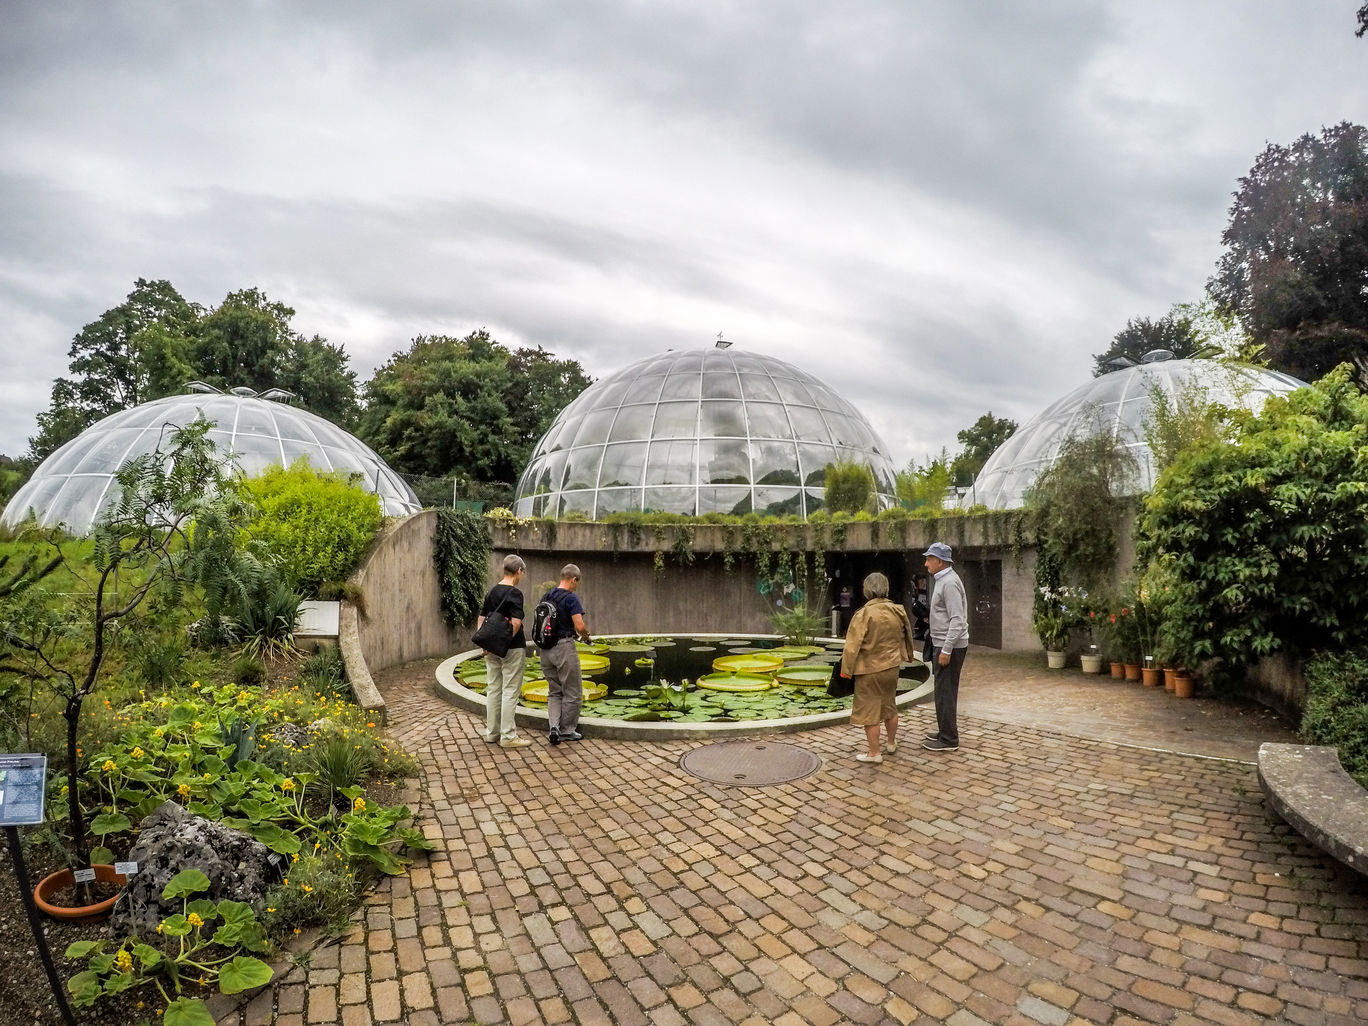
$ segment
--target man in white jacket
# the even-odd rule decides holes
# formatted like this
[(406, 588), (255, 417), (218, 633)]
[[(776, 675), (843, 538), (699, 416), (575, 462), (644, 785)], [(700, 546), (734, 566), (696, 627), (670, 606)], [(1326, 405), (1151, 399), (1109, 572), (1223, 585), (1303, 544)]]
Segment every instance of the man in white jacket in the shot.
[(957, 707), (959, 680), (969, 641), (966, 593), (962, 582), (953, 567), (953, 554), (950, 545), (935, 541), (924, 553), (926, 570), (932, 576), (929, 621), (935, 675), (934, 690), (937, 721), (937, 732), (927, 735), (923, 748), (934, 751), (953, 751), (958, 749)]

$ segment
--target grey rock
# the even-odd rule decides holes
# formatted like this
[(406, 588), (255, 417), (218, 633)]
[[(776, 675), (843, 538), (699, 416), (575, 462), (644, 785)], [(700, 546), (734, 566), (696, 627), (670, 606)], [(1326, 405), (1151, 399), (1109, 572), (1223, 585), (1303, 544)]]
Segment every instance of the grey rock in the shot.
[(282, 875), (274, 868), (280, 857), (248, 835), (191, 813), (169, 800), (141, 822), (138, 837), (128, 857), (138, 864), (138, 872), (122, 890), (111, 915), (111, 928), (115, 936), (154, 934), (159, 921), (183, 909), (182, 899), (166, 902), (160, 896), (167, 883), (183, 869), (199, 869), (211, 882), (208, 894), (196, 895), (218, 901), (226, 898), (246, 902), (259, 909), (263, 904), (268, 886)]
[(276, 741), (287, 747), (298, 749), (303, 747), (308, 741), (310, 737), (309, 729), (301, 725), (291, 722), (283, 722), (269, 727), (268, 731)]

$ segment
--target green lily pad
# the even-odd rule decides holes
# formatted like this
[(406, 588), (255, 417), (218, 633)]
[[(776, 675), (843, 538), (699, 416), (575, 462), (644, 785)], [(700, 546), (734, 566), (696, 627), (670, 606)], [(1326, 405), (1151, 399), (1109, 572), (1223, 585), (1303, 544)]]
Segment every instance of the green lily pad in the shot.
[(718, 672), (700, 677), (697, 682), (699, 687), (732, 693), (768, 691), (773, 684), (769, 677), (757, 674), (736, 672)]
[(719, 657), (713, 661), (713, 669), (721, 673), (730, 672), (757, 674), (769, 674), (783, 666), (783, 659), (766, 653), (751, 653), (753, 654), (732, 655)]

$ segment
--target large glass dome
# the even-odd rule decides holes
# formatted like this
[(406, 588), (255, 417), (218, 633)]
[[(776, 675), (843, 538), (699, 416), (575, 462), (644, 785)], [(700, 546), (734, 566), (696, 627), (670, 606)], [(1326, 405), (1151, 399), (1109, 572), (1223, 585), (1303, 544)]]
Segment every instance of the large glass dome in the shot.
[(274, 464), (287, 466), (302, 456), (317, 470), (356, 472), (364, 488), (380, 496), (385, 515), (401, 515), (422, 509), (412, 490), (376, 453), (352, 435), (317, 415), (258, 396), (247, 388), (228, 394), (185, 394), (152, 401), (103, 418), (50, 455), (9, 502), (0, 521), (14, 527), (32, 512), (43, 527), (61, 525), (77, 536), (88, 532), (97, 515), (116, 497), (114, 473), (129, 460), (156, 449), (166, 425), (185, 426), (201, 416), (214, 424), (207, 434), (221, 452), (232, 453), (236, 466), (249, 477)]
[(582, 513), (593, 519), (623, 511), (655, 511), (688, 514), (760, 512), (810, 514), (823, 505), (825, 466), (842, 459), (870, 465), (882, 503), (891, 503), (893, 471), (885, 447), (860, 411), (813, 376), (775, 358), (720, 347), (698, 351), (672, 351), (643, 360), (594, 383), (561, 412), (538, 444), (518, 486), (515, 511), (519, 516)]
[(1145, 363), (1101, 376), (1068, 393), (1012, 435), (987, 461), (974, 485), (970, 501), (998, 509), (1019, 508), (1025, 493), (1041, 472), (1053, 462), (1066, 438), (1108, 432), (1133, 452), (1137, 463), (1136, 494), (1148, 490), (1154, 483), (1153, 461), (1144, 434), (1144, 423), (1152, 408), (1151, 391), (1157, 385), (1177, 403), (1195, 391), (1209, 400), (1259, 411), (1269, 396), (1288, 393), (1306, 384), (1295, 377), (1263, 368), (1198, 359), (1166, 360)]

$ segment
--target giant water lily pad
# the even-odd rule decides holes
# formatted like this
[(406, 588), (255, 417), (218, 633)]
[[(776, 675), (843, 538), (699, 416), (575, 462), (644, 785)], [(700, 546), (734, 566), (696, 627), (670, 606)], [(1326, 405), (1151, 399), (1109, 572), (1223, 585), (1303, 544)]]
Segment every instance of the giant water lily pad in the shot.
[(826, 686), (830, 679), (831, 671), (830, 666), (825, 664), (809, 664), (786, 665), (775, 673), (775, 679), (780, 683), (793, 686)]
[(769, 674), (779, 669), (783, 664), (782, 658), (766, 653), (756, 653), (722, 656), (713, 660), (713, 669), (720, 673), (730, 672), (756, 674)]
[(701, 676), (697, 682), (698, 687), (712, 690), (736, 693), (768, 691), (772, 686), (772, 680), (767, 676), (758, 674), (738, 672), (719, 672)]
[[(530, 681), (524, 684), (521, 691), (522, 698), (530, 703), (545, 704), (549, 701), (549, 684), (545, 679)], [(582, 700), (587, 701), (594, 701), (607, 695), (607, 686), (590, 680), (583, 680), (582, 685)]]
[(580, 641), (575, 641), (576, 651), (582, 654), (589, 653), (600, 655), (606, 654), (609, 649), (609, 645), (604, 643), (587, 643)]
[(609, 668), (610, 662), (608, 656), (580, 652), (579, 658), (581, 673), (587, 675), (601, 672)]

